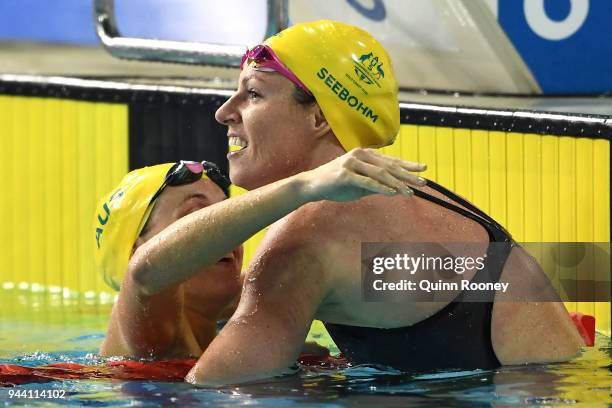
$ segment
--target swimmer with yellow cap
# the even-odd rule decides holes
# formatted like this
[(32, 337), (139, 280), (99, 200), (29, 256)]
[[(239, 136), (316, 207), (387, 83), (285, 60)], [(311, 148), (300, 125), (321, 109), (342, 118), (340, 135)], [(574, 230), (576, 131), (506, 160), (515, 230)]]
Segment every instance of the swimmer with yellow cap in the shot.
[[(352, 200), (372, 193), (398, 194), (392, 185), (378, 182), (366, 176), (358, 175), (346, 165), (347, 156), (315, 170), (298, 175), (235, 198), (225, 199), (229, 182), (211, 162), (189, 162), (167, 163), (135, 170), (126, 175), (118, 186), (100, 200), (94, 219), (92, 235), (97, 270), (108, 285), (119, 292), (118, 300), (113, 309), (107, 335), (101, 347), (100, 354), (154, 359), (199, 357), (216, 334), (216, 321), (233, 312), (234, 301), (241, 291), (242, 242), (256, 232), (305, 203), (324, 199), (337, 200)], [(410, 165), (393, 158), (376, 155), (376, 168)], [(411, 177), (409, 170), (403, 168), (401, 175)]]
[[(185, 343), (184, 339), (189, 338), (191, 327), (198, 326), (197, 340), (202, 344), (214, 337), (216, 321), (240, 291), (240, 270), (242, 262), (242, 247), (238, 246), (202, 268), (192, 265), (189, 271), (194, 275), (185, 277), (180, 285), (157, 276), (147, 275), (152, 272), (146, 268), (150, 251), (153, 260), (161, 252), (177, 254), (184, 249), (151, 239), (170, 226), (177, 227), (176, 223), (187, 215), (225, 199), (230, 182), (213, 163), (181, 161), (137, 169), (126, 175), (118, 186), (100, 200), (94, 219), (93, 229), (95, 262), (98, 272), (110, 287), (121, 291), (112, 315), (107, 336), (101, 348), (102, 354), (141, 357), (171, 356), (176, 350), (169, 349), (170, 342), (177, 338), (183, 339), (182, 348), (198, 350), (193, 344)], [(174, 260), (165, 264), (156, 261), (156, 266), (180, 271), (180, 267), (187, 267)], [(175, 320), (178, 315), (180, 325), (165, 322)], [(151, 320), (159, 323), (152, 326)], [(153, 295), (149, 291), (160, 291)]]
[[(102, 199), (98, 205), (98, 213), (94, 219), (95, 231), (95, 260), (98, 271), (109, 286), (118, 291), (127, 269), (128, 262), (135, 248), (139, 243), (138, 239), (151, 229), (148, 221), (155, 202), (167, 186), (175, 186), (189, 184), (200, 178), (204, 180), (211, 180), (226, 194), (230, 183), (221, 172), (217, 166), (210, 162), (190, 162), (182, 161), (178, 163), (167, 163), (135, 170), (126, 175), (116, 189)], [(217, 199), (221, 197), (210, 182), (205, 182)], [(150, 227), (143, 232), (145, 226)]]
[[(292, 26), (250, 50), (244, 56), (236, 93), (216, 112), (216, 120), (228, 128), (229, 143), (237, 148), (228, 155), (231, 182), (250, 190), (326, 166), (342, 157), (358, 178), (365, 175), (405, 193), (390, 197), (372, 196), (345, 203), (318, 201), (301, 207), (270, 227), (246, 273), (239, 307), (222, 332), (206, 350), (187, 377), (188, 382), (204, 385), (230, 384), (260, 379), (286, 372), (298, 355), (313, 319), (322, 320), (341, 351), (355, 363), (377, 363), (402, 369), (491, 368), (514, 362), (557, 361), (571, 357), (579, 351), (580, 340), (562, 304), (527, 305), (522, 311), (548, 323), (524, 334), (517, 348), (517, 337), (498, 335), (494, 351), (492, 333), (511, 333), (500, 325), (510, 322), (517, 328), (522, 325), (509, 306), (496, 304), (496, 315), (492, 315), (493, 302), (479, 302), (470, 309), (445, 311), (448, 302), (423, 302), (420, 292), (391, 293), (403, 302), (364, 302), (362, 282), (362, 242), (473, 242), (487, 248), (490, 235), (508, 244), (501, 262), (488, 268), (499, 278), (509, 253), (521, 259), (505, 230), (481, 211), (444, 188), (413, 176), (400, 175), (401, 167), (375, 168), (383, 159), (374, 149), (393, 143), (399, 131), (398, 88), (391, 59), (382, 45), (365, 30), (338, 21), (322, 20)], [(552, 348), (537, 339), (549, 337), (552, 332), (557, 347)], [(510, 276), (526, 276), (511, 262)], [(406, 168), (412, 171), (425, 171), (425, 166), (412, 163)], [(472, 280), (476, 271), (470, 270), (464, 277)]]
[[(306, 168), (312, 168), (354, 148), (376, 148), (392, 144), (399, 131), (398, 87), (391, 59), (382, 45), (368, 33), (357, 27), (329, 20), (296, 25), (272, 37), (247, 52), (243, 58), (238, 92), (217, 111), (216, 118), (220, 123), (228, 125), (230, 144), (238, 148), (229, 155), (232, 182), (249, 189), (289, 176)], [(279, 135), (292, 134), (290, 138)]]

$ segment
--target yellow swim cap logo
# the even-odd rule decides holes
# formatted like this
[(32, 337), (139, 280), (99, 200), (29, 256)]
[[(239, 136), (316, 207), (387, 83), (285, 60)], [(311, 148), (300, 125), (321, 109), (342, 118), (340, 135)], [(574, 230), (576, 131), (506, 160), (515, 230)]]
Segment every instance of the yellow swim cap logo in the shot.
[(117, 190), (116, 192), (112, 194), (108, 201), (104, 203), (102, 207), (103, 213), (98, 213), (97, 217), (98, 225), (95, 231), (95, 236), (97, 247), (100, 250), (100, 240), (104, 231), (104, 228), (107, 224), (109, 220), (111, 215), (109, 205), (110, 204), (117, 199), (122, 197), (125, 193), (121, 190)]
[[(366, 120), (370, 120), (372, 123), (376, 123), (378, 119), (378, 115), (363, 101), (356, 96), (351, 94), (350, 90), (343, 85), (327, 68), (322, 67), (317, 74), (318, 78), (325, 83), (337, 97), (340, 100), (345, 103), (351, 108), (359, 112)], [(346, 73), (347, 78), (351, 79), (349, 75)]]
[(380, 88), (381, 86), (378, 81), (384, 77), (385, 73), (383, 69), (383, 62), (381, 62), (377, 56), (370, 52), (370, 53), (361, 55), (358, 59), (354, 60), (355, 70), (359, 80), (369, 85), (376, 84)]

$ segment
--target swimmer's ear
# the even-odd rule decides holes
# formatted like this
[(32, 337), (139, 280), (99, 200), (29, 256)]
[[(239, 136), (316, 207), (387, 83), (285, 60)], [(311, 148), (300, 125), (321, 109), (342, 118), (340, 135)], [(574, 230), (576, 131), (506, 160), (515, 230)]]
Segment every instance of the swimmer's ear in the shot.
[(324, 114), (318, 104), (315, 104), (313, 107), (314, 112), (313, 113), (313, 125), (315, 133), (315, 137), (325, 136), (327, 134), (332, 131), (326, 119)]

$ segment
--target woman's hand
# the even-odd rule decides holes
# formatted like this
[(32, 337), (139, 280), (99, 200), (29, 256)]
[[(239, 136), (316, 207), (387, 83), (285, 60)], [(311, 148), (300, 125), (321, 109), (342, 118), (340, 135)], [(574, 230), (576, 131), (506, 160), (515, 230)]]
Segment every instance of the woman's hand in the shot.
[(390, 196), (400, 194), (407, 196), (412, 196), (413, 192), (409, 185), (416, 186), (424, 186), (426, 181), (413, 173), (426, 170), (426, 165), (402, 160), (398, 158), (383, 154), (373, 149), (357, 148), (315, 169), (298, 175), (304, 180), (303, 191), (308, 201), (328, 200), (341, 202), (355, 200), (373, 194), (384, 194)]

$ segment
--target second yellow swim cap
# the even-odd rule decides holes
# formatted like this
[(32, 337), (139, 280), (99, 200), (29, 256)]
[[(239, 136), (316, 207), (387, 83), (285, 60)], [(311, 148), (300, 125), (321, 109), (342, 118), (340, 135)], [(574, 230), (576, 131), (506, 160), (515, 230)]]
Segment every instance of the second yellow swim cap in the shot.
[(174, 163), (167, 163), (134, 170), (126, 175), (115, 189), (102, 198), (96, 208), (96, 213), (94, 217), (94, 256), (96, 268), (108, 285), (115, 290), (119, 289), (128, 266), (134, 244), (146, 222), (151, 209), (149, 205), (153, 197), (163, 183), (168, 170), (172, 167)]
[(319, 21), (295, 25), (266, 40), (264, 44), (270, 47), (281, 61), (308, 87), (315, 97), (334, 133), (346, 151), (358, 147), (380, 147), (392, 144), (398, 134), (400, 123), (399, 116), (398, 87), (394, 74), (391, 59), (382, 45), (367, 32), (357, 27), (331, 20)]
[[(118, 290), (127, 271), (134, 244), (147, 222), (153, 208), (153, 199), (165, 182), (169, 170), (174, 167), (176, 163), (166, 163), (153, 166), (141, 168), (128, 173), (121, 181), (117, 187), (106, 195), (99, 201), (94, 218), (93, 228), (94, 236), (94, 258), (97, 271), (111, 288)], [(204, 170), (201, 176), (204, 179), (211, 179)], [(217, 183), (221, 189), (225, 188)]]

